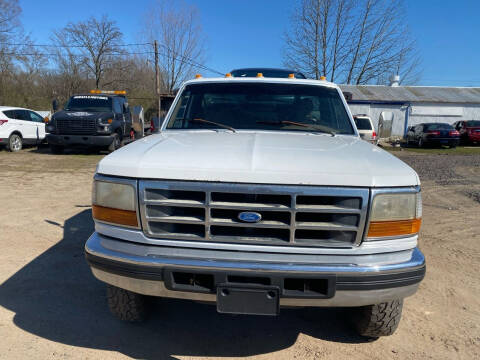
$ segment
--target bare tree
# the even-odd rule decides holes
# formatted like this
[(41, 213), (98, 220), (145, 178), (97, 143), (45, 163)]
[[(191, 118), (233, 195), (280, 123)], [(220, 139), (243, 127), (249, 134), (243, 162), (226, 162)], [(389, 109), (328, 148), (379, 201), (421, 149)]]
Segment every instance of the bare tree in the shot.
[(121, 55), (123, 51), (121, 47), (123, 35), (120, 31), (115, 22), (110, 20), (105, 16), (99, 19), (92, 17), (86, 21), (75, 23), (70, 23), (64, 28), (54, 33), (54, 38), (63, 43), (69, 44), (70, 49), (76, 49), (75, 53), (67, 48), (67, 53), (62, 55), (64, 59), (68, 59), (72, 66), (74, 61), (81, 64), (93, 75), (95, 81), (95, 86), (98, 90), (106, 69), (112, 62), (117, 55)]
[(14, 71), (13, 61), (16, 47), (10, 44), (17, 40), (22, 31), (21, 24), (19, 18), (21, 10), (17, 0), (0, 0), (0, 101), (5, 101), (4, 96), (8, 91), (8, 83)]
[(404, 21), (404, 13), (403, 0), (301, 0), (300, 5), (292, 17), (292, 27), (286, 35), (285, 65), (298, 69), (317, 79), (323, 75), (332, 81), (357, 84), (378, 83), (393, 73), (398, 73), (403, 76), (407, 74), (410, 82), (414, 80), (413, 74), (418, 74), (419, 57)]
[(186, 79), (192, 76), (197, 66), (196, 63), (202, 63), (204, 58), (205, 49), (203, 39), (202, 30), (198, 20), (198, 13), (196, 8), (185, 4), (173, 6), (162, 1), (157, 1), (148, 11), (145, 16), (146, 20), (142, 35), (148, 39), (152, 44), (155, 39), (159, 42), (159, 64), (161, 72), (161, 80), (163, 89), (170, 93)]

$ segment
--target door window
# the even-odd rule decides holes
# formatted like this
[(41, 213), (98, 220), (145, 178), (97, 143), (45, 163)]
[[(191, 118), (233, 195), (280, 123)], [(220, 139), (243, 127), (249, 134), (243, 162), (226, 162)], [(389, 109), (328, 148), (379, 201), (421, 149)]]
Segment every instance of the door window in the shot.
[(121, 104), (120, 103), (118, 98), (113, 98), (113, 109), (116, 114), (121, 114), (123, 113)]
[(32, 111), (28, 111), (28, 115), (30, 116), (30, 120), (34, 122), (41, 123), (45, 122), (44, 121), (44, 119), (38, 114)]
[(21, 120), (20, 110), (8, 110), (3, 112), (8, 118), (13, 119), (17, 119)]

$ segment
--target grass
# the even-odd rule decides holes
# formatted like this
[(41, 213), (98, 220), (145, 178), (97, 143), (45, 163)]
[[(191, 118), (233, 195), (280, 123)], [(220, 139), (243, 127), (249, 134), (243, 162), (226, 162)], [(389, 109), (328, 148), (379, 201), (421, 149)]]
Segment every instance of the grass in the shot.
[(400, 152), (398, 151), (416, 153), (434, 155), (480, 155), (480, 146), (458, 146), (457, 148), (451, 149), (447, 147), (422, 148), (410, 147), (384, 147), (384, 151), (385, 150), (392, 152)]

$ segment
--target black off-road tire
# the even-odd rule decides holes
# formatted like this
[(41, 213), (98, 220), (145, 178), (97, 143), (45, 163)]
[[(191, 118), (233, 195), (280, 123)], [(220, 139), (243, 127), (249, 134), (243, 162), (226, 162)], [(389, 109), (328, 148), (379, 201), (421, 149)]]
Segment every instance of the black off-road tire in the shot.
[(115, 151), (116, 150), (121, 147), (122, 143), (122, 141), (121, 137), (119, 133), (115, 132), (111, 137), (112, 137), (112, 142), (108, 147), (108, 151), (111, 152)]
[(146, 296), (139, 294), (107, 284), (107, 299), (110, 312), (115, 316), (121, 320), (131, 322), (140, 322), (146, 319), (147, 311)]
[(359, 335), (371, 338), (377, 338), (383, 336), (388, 336), (393, 334), (397, 328), (401, 319), (403, 304), (403, 299), (401, 299), (363, 307), (356, 309), (356, 313), (355, 324)]
[(50, 152), (53, 154), (63, 154), (64, 150), (64, 148), (63, 146), (55, 145), (50, 145)]

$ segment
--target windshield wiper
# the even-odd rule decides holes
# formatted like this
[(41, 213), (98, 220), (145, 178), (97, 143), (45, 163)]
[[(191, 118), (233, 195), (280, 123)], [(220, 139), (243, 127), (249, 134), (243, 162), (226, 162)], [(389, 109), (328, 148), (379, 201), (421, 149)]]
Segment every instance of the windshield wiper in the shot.
[(203, 119), (199, 118), (193, 118), (195, 119), (191, 119), (188, 121), (196, 122), (200, 122), (209, 124), (213, 125), (230, 130), (235, 133), (237, 131), (232, 127), (219, 123)]
[(317, 130), (318, 132), (327, 133), (333, 136), (337, 135), (334, 131), (330, 130), (326, 127), (319, 125), (311, 124), (313, 125), (296, 122), (285, 120), (284, 120), (276, 122), (277, 121), (257, 121), (256, 123), (262, 124), (275, 125), (293, 125), (310, 128), (313, 127), (315, 133)]

